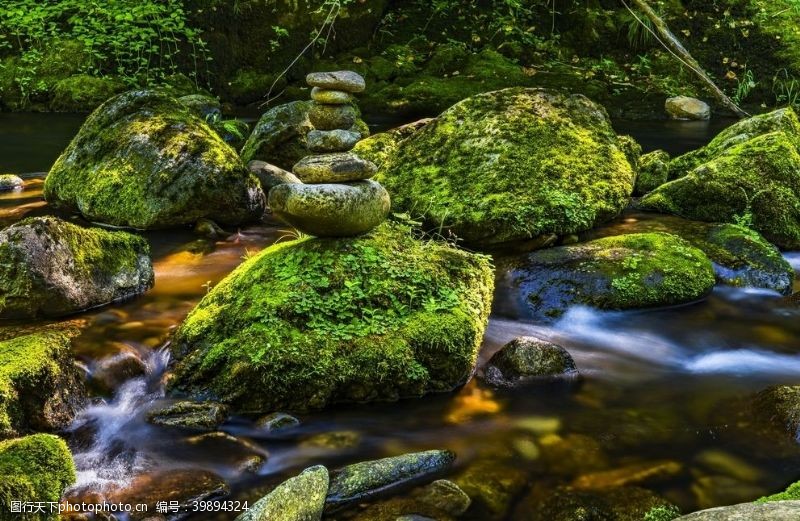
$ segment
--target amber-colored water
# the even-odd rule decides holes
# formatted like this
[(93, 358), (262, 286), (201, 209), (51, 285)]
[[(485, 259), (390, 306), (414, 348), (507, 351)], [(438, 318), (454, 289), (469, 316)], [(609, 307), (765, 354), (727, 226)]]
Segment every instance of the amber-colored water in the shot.
[[(620, 313), (604, 313), (577, 307), (553, 325), (530, 323), (514, 313), (503, 291), (496, 295), (498, 313), (490, 321), (481, 356), (482, 363), (504, 343), (522, 334), (555, 340), (571, 352), (584, 378), (579, 385), (495, 391), (475, 380), (453, 393), (400, 402), (338, 408), (317, 414), (300, 415), (301, 427), (270, 434), (256, 428), (252, 418), (234, 417), (220, 429), (231, 436), (203, 437), (147, 424), (142, 417), (149, 408), (165, 400), (162, 385), (169, 359), (163, 349), (172, 330), (205, 293), (248, 255), (278, 241), (284, 233), (276, 225), (246, 227), (217, 242), (200, 241), (188, 230), (145, 234), (152, 246), (156, 275), (156, 287), (140, 298), (83, 314), (89, 325), (76, 343), (75, 355), (91, 378), (99, 361), (126, 351), (147, 361), (148, 376), (128, 381), (112, 391), (96, 388), (95, 402), (82, 413), (68, 437), (76, 455), (80, 480), (71, 497), (103, 494), (114, 499), (133, 489), (143, 490), (166, 473), (188, 468), (193, 476), (209, 470), (226, 480), (234, 497), (253, 501), (273, 484), (315, 463), (335, 467), (351, 462), (429, 448), (449, 448), (459, 455), (453, 477), (478, 459), (490, 459), (492, 467), (526, 482), (506, 519), (529, 519), (531, 491), (546, 491), (568, 484), (587, 473), (664, 460), (677, 463), (681, 471), (665, 479), (640, 484), (679, 504), (685, 511), (752, 499), (777, 490), (800, 477), (800, 448), (777, 451), (770, 441), (738, 430), (735, 400), (774, 383), (800, 381), (800, 311), (778, 308), (778, 296), (764, 291), (719, 288), (707, 301), (680, 308)], [(49, 212), (41, 197), (41, 177), (30, 177), (23, 192), (0, 195), (0, 221), (4, 226), (25, 217)], [(645, 216), (629, 214), (597, 234), (622, 233)], [(680, 148), (681, 135), (665, 133), (661, 138)], [(201, 514), (192, 519), (228, 519), (232, 516)], [(797, 266), (799, 254), (786, 254)], [(251, 465), (254, 457), (262, 459), (263, 465)]]

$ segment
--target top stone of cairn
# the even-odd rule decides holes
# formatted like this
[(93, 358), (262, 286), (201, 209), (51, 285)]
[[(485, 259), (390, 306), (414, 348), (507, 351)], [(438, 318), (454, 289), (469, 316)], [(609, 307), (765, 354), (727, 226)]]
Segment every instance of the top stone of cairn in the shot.
[(317, 72), (308, 74), (306, 80), (309, 86), (323, 89), (336, 90), (354, 93), (365, 91), (366, 84), (364, 78), (360, 75), (352, 71), (334, 71), (332, 72)]

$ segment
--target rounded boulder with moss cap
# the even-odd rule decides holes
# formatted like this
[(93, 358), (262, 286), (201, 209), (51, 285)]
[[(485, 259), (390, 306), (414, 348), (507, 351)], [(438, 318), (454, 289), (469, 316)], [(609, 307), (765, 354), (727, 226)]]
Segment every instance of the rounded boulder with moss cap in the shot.
[(143, 229), (157, 229), (191, 224), (204, 217), (226, 225), (235, 225), (259, 219), (265, 210), (265, 197), (255, 177), (250, 174), (234, 150), (228, 145), (202, 120), (176, 99), (156, 91), (131, 91), (112, 98), (92, 113), (73, 140), (52, 167), (45, 181), (44, 194), (50, 205), (58, 209), (80, 213), (88, 220), (112, 225)]
[(121, 231), (114, 232), (93, 228), (84, 228), (53, 217), (37, 217), (24, 220), (0, 231), (0, 318), (56, 317), (104, 305), (141, 294), (154, 285), (154, 276), (148, 243), (141, 237)]
[(399, 212), (420, 213), (430, 227), (448, 229), (473, 247), (492, 247), (505, 243), (552, 235), (568, 235), (589, 229), (618, 215), (626, 206), (633, 191), (635, 172), (626, 155), (628, 144), (622, 143), (613, 130), (605, 110), (583, 96), (536, 89), (513, 88), (476, 95), (458, 103), (400, 143), (395, 153), (384, 163), (376, 179), (385, 185), (392, 195), (394, 209)]
[(24, 186), (24, 180), (17, 175), (9, 174), (2, 174), (0, 177), (0, 192), (11, 191), (15, 190), (20, 189)]
[[(50, 513), (49, 503), (58, 503), (66, 489), (76, 482), (76, 471), (72, 456), (65, 442), (59, 438), (51, 435), (38, 434), (23, 438), (4, 441), (0, 442), (0, 518), (9, 520), (14, 519), (44, 521), (54, 521), (59, 519), (58, 509)], [(12, 502), (21, 502), (31, 504), (45, 503), (45, 513), (28, 516), (24, 514), (12, 514)]]
[(445, 244), (415, 239), (408, 228), (387, 223), (365, 236), (354, 239), (306, 239), (272, 246), (240, 266), (205, 297), (178, 329), (171, 345), (178, 361), (170, 388), (174, 392), (211, 397), (230, 405), (234, 411), (253, 413), (319, 409), (334, 403), (384, 401), (450, 390), (468, 380), (473, 372), (489, 312), (493, 287), (493, 271), (487, 257), (462, 251)]
[(348, 237), (363, 234), (373, 229), (386, 219), (390, 208), (390, 200), (388, 192), (379, 184), (369, 179), (350, 183), (332, 184), (283, 184), (271, 189), (269, 196), (269, 205), (275, 215), (300, 231), (318, 237)]
[(667, 306), (689, 303), (703, 298), (712, 290), (715, 280), (712, 264), (703, 252), (677, 236), (664, 233), (643, 233), (608, 237), (580, 244), (559, 247), (530, 253), (509, 275), (509, 283), (521, 301), (527, 304), (534, 319), (559, 318), (570, 306), (584, 305), (606, 310), (620, 310)]

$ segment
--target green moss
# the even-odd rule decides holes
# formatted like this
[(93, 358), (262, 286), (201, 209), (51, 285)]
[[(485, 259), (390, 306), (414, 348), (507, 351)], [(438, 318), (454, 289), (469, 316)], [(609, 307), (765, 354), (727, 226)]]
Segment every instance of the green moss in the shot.
[(760, 498), (757, 502), (763, 503), (777, 501), (800, 501), (800, 482), (796, 482), (788, 487), (785, 491), (765, 497)]
[(78, 112), (93, 110), (110, 98), (125, 89), (124, 84), (120, 81), (109, 77), (99, 78), (82, 74), (63, 79), (55, 83), (51, 108), (57, 111)]
[(49, 203), (59, 209), (79, 212), (90, 220), (114, 225), (145, 229), (161, 228), (192, 223), (205, 217), (224, 224), (237, 224), (260, 217), (264, 202), (257, 180), (248, 172), (236, 153), (208, 125), (173, 98), (154, 91), (132, 91), (108, 100), (90, 116), (70, 145), (55, 163), (45, 181), (44, 194)]
[(585, 243), (533, 252), (513, 275), (514, 281), (528, 301), (535, 315), (541, 317), (558, 317), (571, 305), (581, 304), (603, 309), (633, 309), (681, 304), (697, 300), (710, 293), (715, 281), (712, 265), (704, 253), (677, 236), (664, 233), (639, 233), (602, 238)]
[(376, 177), (391, 192), (394, 210), (423, 217), (431, 227), (448, 229), (472, 245), (487, 246), (549, 234), (566, 235), (586, 230), (619, 214), (626, 205), (632, 192), (635, 173), (602, 108), (581, 96), (568, 96), (554, 92), (530, 89), (506, 89), (469, 98), (450, 108), (438, 118), (401, 143), (397, 152)]
[(645, 195), (665, 183), (669, 180), (669, 163), (670, 159), (669, 154), (662, 150), (657, 150), (641, 156), (639, 163), (639, 171), (636, 182), (634, 194), (638, 195)]
[(385, 224), (366, 236), (355, 239), (311, 239), (275, 245), (245, 263), (215, 287), (192, 312), (176, 333), (173, 345), (183, 359), (177, 368), (173, 388), (216, 397), (246, 412), (320, 408), (332, 402), (382, 400), (447, 390), (467, 379), (473, 368), (489, 310), (493, 276), (487, 259), (432, 242), (419, 242), (400, 226)]
[(282, 91), (286, 86), (286, 80), (274, 74), (267, 73), (249, 69), (240, 69), (223, 87), (224, 91), (229, 99), (236, 103), (244, 105), (260, 101), (266, 101), (266, 97), (272, 88), (272, 95), (276, 95)]
[(65, 489), (76, 481), (76, 471), (69, 449), (64, 441), (54, 436), (42, 434), (38, 434), (19, 439), (0, 442), (0, 521), (36, 521), (55, 520), (59, 518), (57, 513), (49, 514), (49, 504), (46, 508), (47, 514), (10, 513), (12, 501), (33, 502), (58, 502)]
[(661, 186), (646, 196), (640, 204), (643, 209), (675, 214), (691, 219), (712, 222), (746, 222), (771, 242), (783, 248), (800, 248), (800, 153), (796, 139), (784, 132), (778, 131), (756, 137), (729, 147), (685, 176)]
[(680, 510), (675, 506), (671, 505), (669, 506), (656, 506), (649, 510), (645, 515), (643, 521), (671, 521), (681, 516)]
[(71, 419), (73, 401), (80, 400), (81, 394), (72, 364), (70, 339), (77, 333), (75, 329), (50, 329), (42, 332), (25, 335), (0, 342), (0, 438), (12, 436), (35, 429), (46, 430), (66, 426)]

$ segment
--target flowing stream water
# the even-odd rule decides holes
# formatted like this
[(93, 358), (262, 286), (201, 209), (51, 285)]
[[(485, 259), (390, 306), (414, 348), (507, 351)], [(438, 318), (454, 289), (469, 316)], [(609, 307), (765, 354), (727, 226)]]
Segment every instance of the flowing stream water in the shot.
[[(433, 448), (452, 448), (459, 456), (455, 476), (475, 460), (488, 459), (498, 472), (523, 473), (526, 482), (518, 508), (507, 519), (523, 519), (526, 491), (569, 483), (590, 459), (593, 470), (614, 469), (635, 463), (669, 460), (680, 464), (681, 472), (646, 487), (678, 504), (684, 511), (747, 500), (780, 490), (800, 477), (800, 447), (777, 451), (771, 441), (737, 429), (737, 400), (772, 384), (800, 382), (800, 310), (778, 306), (779, 296), (767, 291), (718, 287), (706, 301), (678, 308), (629, 312), (603, 312), (576, 306), (554, 324), (536, 324), (515, 312), (508, 294), (500, 287), (481, 353), (482, 364), (503, 344), (522, 334), (554, 341), (570, 350), (584, 378), (572, 387), (555, 386), (496, 391), (476, 380), (452, 393), (399, 402), (346, 407), (300, 416), (301, 426), (270, 434), (258, 428), (252, 418), (234, 417), (221, 427), (224, 434), (203, 436), (148, 424), (143, 417), (151, 407), (171, 400), (163, 395), (170, 355), (164, 347), (171, 332), (203, 295), (247, 256), (283, 238), (281, 226), (259, 225), (233, 231), (227, 239), (215, 242), (199, 240), (187, 230), (145, 233), (152, 246), (156, 286), (141, 298), (82, 314), (88, 325), (75, 344), (75, 355), (94, 388), (95, 399), (78, 417), (67, 435), (75, 454), (79, 477), (70, 497), (118, 497), (165, 493), (153, 483), (176, 483), (164, 477), (175, 474), (187, 489), (211, 474), (225, 480), (233, 498), (255, 501), (270, 486), (315, 463), (334, 468), (351, 462)], [(50, 212), (41, 198), (43, 174), (80, 125), (80, 117), (53, 115), (0, 115), (0, 170), (25, 174), (25, 191), (0, 195), (0, 224), (7, 225), (26, 217)], [(647, 150), (659, 147), (677, 153), (700, 146), (725, 124), (617, 123), (618, 131), (633, 134)], [(103, 361), (116, 356), (131, 356), (143, 361), (145, 373), (111, 388), (99, 386), (96, 378)], [(591, 235), (623, 234), (633, 222), (654, 217), (628, 214)], [(559, 458), (548, 458), (542, 446), (561, 446)], [(800, 253), (785, 254), (796, 269), (800, 269)], [(211, 514), (198, 514), (192, 519), (212, 519)]]

